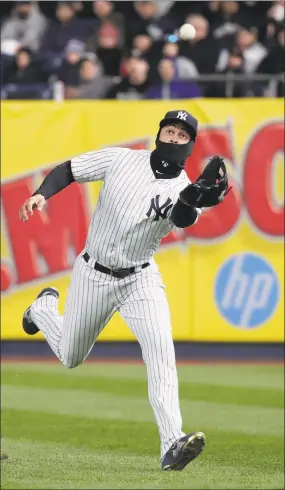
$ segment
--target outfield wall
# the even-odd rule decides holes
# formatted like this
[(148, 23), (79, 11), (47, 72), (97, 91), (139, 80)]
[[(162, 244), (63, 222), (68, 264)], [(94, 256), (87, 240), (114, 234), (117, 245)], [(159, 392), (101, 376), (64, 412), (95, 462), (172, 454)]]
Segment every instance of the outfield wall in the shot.
[[(1, 336), (5, 341), (26, 339), (21, 329), (22, 312), (42, 287), (54, 284), (60, 291), (62, 312), (74, 256), (83, 249), (89, 221), (100, 191), (100, 183), (80, 185), (74, 184), (51, 200), (46, 210), (36, 214), (27, 224), (18, 220), (18, 208), (54, 165), (80, 153), (108, 146), (123, 146), (152, 149), (159, 121), (167, 110), (182, 108), (188, 110), (199, 120), (199, 134), (193, 155), (187, 163), (187, 172), (192, 181), (197, 177), (207, 159), (216, 154), (223, 156), (227, 163), (233, 188), (224, 203), (213, 209), (205, 211), (196, 225), (178, 233), (172, 233), (164, 239), (156, 258), (164, 280), (172, 314), (174, 340), (180, 341), (209, 342), (284, 342), (284, 109), (282, 99), (244, 99), (240, 100), (192, 100), (175, 102), (83, 101), (56, 103), (51, 101), (41, 102), (2, 102), (2, 128), (1, 162), (2, 166), (1, 275), (2, 302), (1, 315)], [(99, 341), (133, 341), (134, 337), (119, 316), (115, 316), (100, 336)], [(38, 334), (33, 340), (42, 339)]]

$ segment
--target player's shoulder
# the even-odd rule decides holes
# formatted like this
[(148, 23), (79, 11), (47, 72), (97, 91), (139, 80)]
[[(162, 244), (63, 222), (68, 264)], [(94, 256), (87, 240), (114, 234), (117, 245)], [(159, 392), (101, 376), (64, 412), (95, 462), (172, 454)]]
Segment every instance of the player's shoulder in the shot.
[(133, 155), (134, 157), (138, 155), (149, 157), (151, 152), (147, 150), (141, 149), (134, 149), (126, 147), (116, 147), (111, 146), (113, 147), (107, 147), (103, 149), (105, 152), (109, 152), (118, 155), (127, 155), (131, 156)]
[(119, 155), (120, 153), (124, 153), (127, 149), (120, 147), (103, 147), (103, 148), (86, 151), (86, 152), (83, 154), (92, 156), (92, 155), (96, 156), (97, 155), (109, 155), (107, 154), (114, 155)]
[(104, 160), (106, 160), (110, 162), (112, 161), (121, 154), (123, 149), (118, 147), (104, 147), (106, 148), (88, 150), (81, 154), (76, 156), (72, 157), (72, 162), (76, 161), (83, 162), (90, 161), (94, 162)]
[(137, 155), (146, 156), (146, 157), (150, 156), (151, 152), (149, 150), (141, 149), (136, 149), (125, 147), (115, 147), (117, 151), (122, 150), (123, 153), (127, 153), (131, 155), (131, 154), (135, 156)]
[(141, 149), (134, 149), (126, 147), (114, 147), (110, 148), (110, 151), (114, 149), (115, 150), (118, 157), (118, 160), (122, 162), (126, 159), (124, 158), (129, 158), (131, 162), (132, 161), (136, 161), (138, 157), (145, 157), (146, 160), (150, 158), (150, 156), (151, 152), (147, 150)]

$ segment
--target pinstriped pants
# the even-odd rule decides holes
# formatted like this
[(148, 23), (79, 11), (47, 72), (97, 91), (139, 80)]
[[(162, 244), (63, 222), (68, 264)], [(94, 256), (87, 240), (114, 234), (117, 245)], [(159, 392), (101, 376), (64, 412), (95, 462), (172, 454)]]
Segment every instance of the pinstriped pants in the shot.
[(182, 422), (179, 404), (177, 375), (169, 309), (160, 274), (157, 270), (150, 266), (135, 274), (131, 275), (124, 279), (117, 279), (97, 271), (92, 266), (92, 259), (87, 264), (79, 254), (75, 262), (63, 317), (58, 313), (58, 300), (50, 294), (35, 300), (31, 306), (31, 318), (44, 335), (51, 348), (60, 361), (68, 368), (73, 368), (82, 363), (88, 356), (99, 334), (115, 312), (118, 310), (137, 339), (141, 347), (143, 359), (147, 368), (149, 399), (154, 412), (159, 431), (161, 443), (161, 457), (177, 439), (185, 435), (181, 428)]

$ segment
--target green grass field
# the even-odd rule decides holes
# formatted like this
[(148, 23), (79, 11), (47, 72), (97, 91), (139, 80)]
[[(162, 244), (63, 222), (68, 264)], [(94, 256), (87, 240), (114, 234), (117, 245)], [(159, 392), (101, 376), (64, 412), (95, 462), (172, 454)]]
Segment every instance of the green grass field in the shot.
[(185, 431), (202, 430), (207, 435), (208, 444), (203, 454), (182, 472), (164, 472), (160, 470), (158, 434), (152, 411), (148, 403), (145, 366), (133, 364), (107, 364), (87, 363), (73, 370), (68, 370), (59, 364), (31, 363), (14, 364), (5, 362), (2, 366), (2, 449), (9, 454), (9, 459), (1, 462), (1, 489), (84, 489), (115, 489), (119, 488), (142, 489), (284, 489), (284, 372), (282, 366), (232, 365), (179, 365), (180, 397)]

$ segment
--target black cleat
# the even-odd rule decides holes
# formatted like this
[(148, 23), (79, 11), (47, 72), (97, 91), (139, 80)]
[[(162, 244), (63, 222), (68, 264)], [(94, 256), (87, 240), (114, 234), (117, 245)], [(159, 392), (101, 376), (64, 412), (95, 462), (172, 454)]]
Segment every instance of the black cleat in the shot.
[(1, 460), (8, 459), (8, 456), (5, 452), (4, 454), (1, 450), (0, 458)]
[(171, 470), (180, 471), (184, 469), (187, 465), (189, 463), (197, 457), (203, 450), (206, 444), (206, 438), (203, 432), (193, 432), (185, 436), (184, 436), (174, 443), (166, 453), (162, 460), (162, 470), (165, 471)]
[[(40, 331), (39, 330), (38, 328), (32, 320), (30, 314), (30, 305), (25, 311), (23, 315), (22, 325), (24, 330), (28, 335), (33, 335)], [(58, 299), (59, 298), (59, 294), (56, 288), (50, 287), (46, 288), (44, 288), (38, 295), (36, 299), (37, 299), (45, 295), (51, 294), (52, 295)]]

